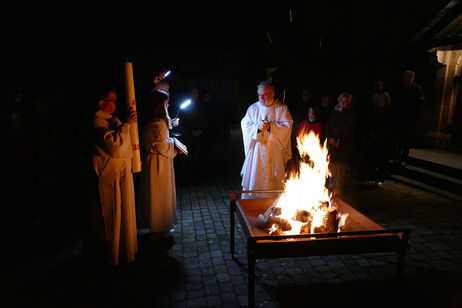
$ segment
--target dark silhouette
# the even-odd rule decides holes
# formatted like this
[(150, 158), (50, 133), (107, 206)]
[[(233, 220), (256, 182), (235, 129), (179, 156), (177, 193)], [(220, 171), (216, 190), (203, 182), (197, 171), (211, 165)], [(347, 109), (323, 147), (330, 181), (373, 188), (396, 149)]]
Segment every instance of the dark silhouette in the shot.
[(399, 88), (396, 94), (396, 104), (394, 104), (397, 118), (397, 140), (400, 152), (401, 163), (404, 163), (409, 159), (409, 150), (412, 145), (416, 123), (424, 111), (425, 96), (421, 86), (414, 82), (415, 74), (413, 71), (408, 70), (403, 73), (401, 86)]

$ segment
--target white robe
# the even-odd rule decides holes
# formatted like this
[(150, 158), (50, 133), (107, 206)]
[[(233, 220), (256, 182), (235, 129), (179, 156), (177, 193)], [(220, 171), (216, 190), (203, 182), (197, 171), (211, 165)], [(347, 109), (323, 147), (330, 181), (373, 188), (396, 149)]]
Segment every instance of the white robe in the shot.
[[(270, 106), (265, 106), (258, 102), (251, 105), (248, 109), (245, 116), (241, 122), (245, 154), (245, 160), (241, 172), (243, 190), (261, 190), (282, 189), (285, 176), (285, 166), (287, 162), (291, 157), (291, 142), (292, 118), (286, 105), (277, 100)], [(258, 132), (258, 127), (264, 117), (272, 121), (269, 130)], [(242, 198), (264, 197), (266, 195), (252, 194), (244, 194)]]
[(149, 228), (151, 232), (169, 231), (177, 221), (176, 208), (176, 196), (175, 179), (173, 159), (177, 154), (173, 140), (169, 135), (167, 124), (162, 120), (147, 123), (143, 131), (143, 145), (146, 153), (143, 157), (143, 169), (141, 175), (137, 214), (138, 218), (138, 226), (141, 228)]
[(96, 241), (110, 242), (110, 264), (115, 265), (119, 264), (119, 256), (129, 262), (133, 262), (137, 251), (137, 242), (134, 189), (133, 179), (131, 169), (132, 146), (129, 131), (130, 125), (126, 123), (122, 125), (120, 121), (108, 113), (99, 110), (94, 117), (94, 127), (95, 131), (94, 142), (95, 152), (92, 157), (93, 166), (98, 180), (97, 197), (92, 204), (92, 220), (93, 230)]

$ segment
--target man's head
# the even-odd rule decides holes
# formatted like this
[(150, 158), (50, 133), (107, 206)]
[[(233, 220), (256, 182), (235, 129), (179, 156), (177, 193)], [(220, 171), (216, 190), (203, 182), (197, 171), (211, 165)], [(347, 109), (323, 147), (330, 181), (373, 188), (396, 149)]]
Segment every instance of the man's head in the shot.
[(414, 72), (410, 70), (406, 70), (403, 74), (403, 82), (406, 87), (409, 87), (414, 81), (415, 76), (415, 72)]
[(338, 97), (338, 103), (339, 107), (343, 109), (347, 109), (351, 107), (352, 101), (352, 96), (350, 93), (346, 92), (342, 92)]
[(170, 85), (169, 84), (166, 80), (161, 80), (155, 85), (154, 90), (154, 91), (159, 90), (164, 92), (168, 94), (169, 94)]
[(117, 97), (115, 91), (111, 90), (104, 90), (100, 92), (98, 99), (98, 106), (99, 110), (101, 110), (107, 113), (112, 114), (116, 111), (116, 107)]
[(380, 80), (376, 80), (374, 83), (373, 88), (375, 92), (383, 92), (384, 88), (384, 85), (382, 81)]
[(260, 103), (265, 106), (272, 104), (275, 94), (274, 86), (271, 84), (267, 82), (262, 82), (258, 85), (257, 90), (257, 92), (259, 100)]
[(199, 97), (199, 89), (196, 87), (192, 87), (189, 92), (189, 96), (192, 102), (193, 103), (197, 101)]
[(311, 96), (310, 90), (306, 88), (304, 88), (302, 89), (301, 98), (303, 102), (308, 102), (310, 100)]
[(209, 91), (205, 91), (202, 97), (202, 101), (206, 103), (207, 103), (211, 102), (212, 98), (212, 96), (210, 92)]
[(330, 96), (326, 95), (321, 98), (321, 107), (329, 107), (331, 104), (331, 100)]

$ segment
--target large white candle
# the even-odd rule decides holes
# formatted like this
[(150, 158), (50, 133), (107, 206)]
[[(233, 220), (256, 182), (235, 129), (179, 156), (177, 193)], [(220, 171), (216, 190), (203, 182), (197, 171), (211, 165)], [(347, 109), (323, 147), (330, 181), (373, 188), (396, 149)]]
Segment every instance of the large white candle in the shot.
[[(125, 90), (127, 106), (129, 112), (136, 111), (136, 103), (135, 96), (134, 83), (132, 63), (126, 60), (125, 65)], [(132, 172), (137, 173), (141, 171), (141, 167), (140, 150), (139, 140), (138, 127), (137, 122), (130, 125), (130, 132), (133, 152), (132, 163)]]

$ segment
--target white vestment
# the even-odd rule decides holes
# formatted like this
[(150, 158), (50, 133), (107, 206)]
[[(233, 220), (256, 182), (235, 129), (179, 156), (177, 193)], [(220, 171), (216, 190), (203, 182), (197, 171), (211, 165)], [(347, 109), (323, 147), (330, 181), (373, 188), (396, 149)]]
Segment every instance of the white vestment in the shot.
[(94, 235), (96, 240), (109, 242), (111, 253), (109, 262), (113, 265), (119, 264), (119, 256), (129, 262), (133, 262), (137, 251), (137, 241), (135, 207), (134, 186), (131, 168), (132, 147), (129, 130), (130, 124), (122, 124), (118, 119), (110, 114), (100, 110), (94, 115), (94, 127), (95, 131), (94, 146), (95, 151), (92, 157), (93, 167), (98, 179), (98, 187), (97, 196), (92, 205), (92, 221)]
[[(287, 162), (291, 157), (291, 140), (292, 118), (286, 105), (276, 100), (269, 106), (265, 106), (259, 102), (252, 104), (248, 109), (245, 116), (241, 122), (245, 154), (245, 160), (241, 172), (243, 190), (263, 190), (282, 189), (285, 176), (285, 166)], [(258, 127), (261, 123), (263, 118), (271, 121), (269, 130), (259, 131)], [(265, 195), (251, 194), (244, 194), (242, 198), (261, 197), (265, 197)]]
[(140, 180), (140, 189), (139, 193), (137, 214), (138, 218), (138, 226), (141, 228), (149, 228), (151, 232), (169, 231), (177, 221), (176, 208), (176, 197), (175, 178), (173, 160), (177, 153), (175, 147), (173, 139), (169, 137), (167, 124), (162, 120), (147, 123), (143, 131), (143, 145), (146, 153), (143, 157), (143, 168)]

